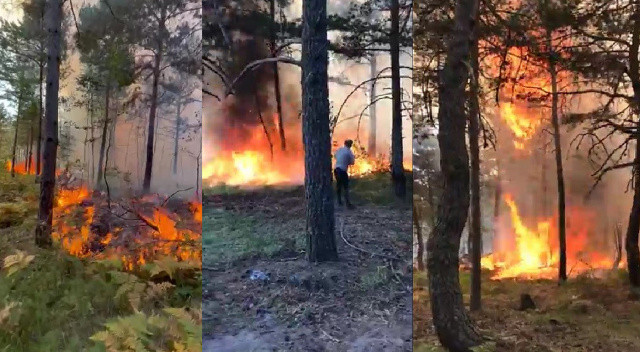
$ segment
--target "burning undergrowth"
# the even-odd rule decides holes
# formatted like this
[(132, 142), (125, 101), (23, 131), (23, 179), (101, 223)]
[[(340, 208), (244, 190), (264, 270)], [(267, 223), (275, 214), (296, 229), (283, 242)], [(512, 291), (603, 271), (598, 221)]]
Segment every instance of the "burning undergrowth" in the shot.
[[(549, 217), (526, 217), (518, 207), (513, 195), (507, 193), (503, 199), (509, 210), (505, 233), (513, 233), (514, 235), (505, 239), (497, 239), (493, 253), (482, 258), (482, 267), (493, 272), (492, 279), (518, 278), (525, 279), (554, 279), (557, 275), (559, 256), (559, 248), (557, 215)], [(607, 241), (598, 240), (597, 234), (600, 230), (595, 220), (597, 215), (594, 209), (576, 205), (570, 205), (567, 209), (567, 268), (570, 276), (575, 276), (589, 272), (596, 276), (612, 269), (616, 269), (623, 261), (620, 247), (612, 250), (607, 248)], [(619, 247), (622, 237), (617, 237)]]
[(201, 235), (202, 207), (199, 201), (187, 202), (183, 200), (175, 200), (157, 195), (151, 195), (140, 198), (109, 200), (107, 194), (96, 191), (92, 191), (85, 187), (64, 185), (58, 190), (54, 210), (53, 231), (52, 236), (67, 253), (80, 258), (115, 259), (121, 260), (125, 270), (131, 270), (148, 263), (168, 257), (180, 262), (190, 262), (199, 267), (201, 259)]
[[(203, 168), (203, 181), (211, 186), (223, 184), (233, 186), (298, 185), (304, 183), (304, 149), (302, 136), (300, 72), (298, 68), (287, 64), (278, 64), (278, 81), (272, 64), (266, 64), (253, 69), (236, 82), (231, 94), (215, 105), (212, 112), (214, 118), (205, 132), (209, 135), (204, 139), (210, 143), (205, 143), (205, 162)], [(249, 63), (271, 56), (270, 51), (265, 42), (259, 39), (243, 38), (236, 38), (233, 62), (227, 62), (228, 77), (237, 77)], [(357, 142), (353, 150), (356, 157), (356, 163), (350, 169), (351, 176), (360, 176), (376, 172), (389, 170), (388, 156), (370, 156)], [(345, 139), (357, 139), (358, 131), (354, 124), (353, 128), (345, 128), (341, 126), (340, 131), (333, 134), (333, 151), (342, 145)]]
[[(15, 173), (21, 175), (35, 175), (36, 171), (34, 162), (32, 157), (31, 160), (28, 160), (20, 162), (16, 162), (15, 167), (13, 168)], [(13, 164), (11, 160), (7, 160), (5, 163), (5, 168), (7, 171), (11, 171)]]

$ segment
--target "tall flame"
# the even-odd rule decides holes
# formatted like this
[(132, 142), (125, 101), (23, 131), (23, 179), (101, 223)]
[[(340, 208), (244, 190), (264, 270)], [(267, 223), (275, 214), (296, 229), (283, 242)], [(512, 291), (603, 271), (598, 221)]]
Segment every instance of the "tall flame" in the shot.
[[(557, 276), (559, 260), (558, 228), (554, 218), (537, 219), (533, 225), (527, 225), (522, 218), (517, 206), (511, 194), (506, 194), (503, 199), (509, 208), (510, 214), (512, 237), (515, 243), (510, 247), (505, 243), (495, 243), (501, 249), (481, 259), (481, 267), (494, 271), (493, 279), (515, 278), (553, 278)], [(610, 269), (613, 264), (612, 255), (608, 255), (595, 245), (588, 242), (589, 234), (593, 231), (592, 220), (595, 215), (590, 210), (573, 206), (567, 209), (568, 221), (566, 228), (567, 244), (567, 267), (570, 274), (577, 274), (596, 269)], [(510, 236), (499, 236), (503, 239)]]

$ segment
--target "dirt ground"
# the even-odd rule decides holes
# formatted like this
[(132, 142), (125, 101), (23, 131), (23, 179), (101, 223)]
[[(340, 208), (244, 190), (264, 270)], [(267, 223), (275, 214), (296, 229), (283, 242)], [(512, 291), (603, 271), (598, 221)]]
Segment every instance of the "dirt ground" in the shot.
[[(411, 216), (410, 201), (385, 203), (379, 199), (367, 199), (365, 188), (367, 182), (382, 182), (378, 180), (361, 181), (362, 192), (353, 194), (357, 209), (336, 208), (337, 241), (340, 260), (332, 263), (309, 264), (304, 257), (304, 209), (302, 188), (278, 189), (263, 189), (251, 191), (216, 192), (204, 196), (203, 242), (204, 297), (203, 310), (203, 350), (220, 352), (243, 351), (412, 351), (411, 254)], [(378, 192), (387, 192), (386, 184), (377, 184)], [(379, 255), (374, 256), (352, 247), (346, 241), (354, 246)]]
[[(507, 280), (495, 281), (489, 280), (489, 273), (485, 273), (482, 291), (483, 311), (471, 314), (479, 331), (488, 341), (479, 351), (515, 352), (633, 352), (640, 351), (640, 301), (631, 298), (625, 271), (612, 271), (606, 278), (592, 278), (585, 276), (571, 279), (560, 287), (555, 280)], [(446, 351), (438, 343), (432, 323), (426, 273), (417, 271), (414, 275), (414, 323), (414, 352)], [(536, 308), (524, 311), (519, 311), (520, 297), (525, 292), (533, 298)], [(461, 283), (465, 300), (468, 304), (469, 272), (461, 272)]]

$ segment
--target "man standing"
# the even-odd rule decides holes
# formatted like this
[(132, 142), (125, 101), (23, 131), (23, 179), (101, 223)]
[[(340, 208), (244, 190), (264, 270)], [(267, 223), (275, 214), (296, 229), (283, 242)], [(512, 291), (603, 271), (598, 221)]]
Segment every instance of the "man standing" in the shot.
[(344, 187), (345, 200), (346, 204), (349, 209), (353, 209), (354, 207), (349, 198), (349, 184), (348, 167), (354, 164), (355, 160), (355, 156), (351, 150), (353, 144), (353, 140), (346, 140), (343, 147), (338, 149), (335, 154), (336, 163), (335, 164), (334, 174), (337, 184), (337, 192), (338, 204), (342, 206), (342, 190)]

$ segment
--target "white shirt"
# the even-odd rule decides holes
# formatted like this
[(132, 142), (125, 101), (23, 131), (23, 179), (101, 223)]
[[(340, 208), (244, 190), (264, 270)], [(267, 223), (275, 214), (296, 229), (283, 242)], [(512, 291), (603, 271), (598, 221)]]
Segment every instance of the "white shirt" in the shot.
[(354, 164), (355, 160), (355, 156), (349, 148), (345, 146), (343, 146), (336, 151), (335, 156), (336, 159), (335, 168), (338, 168), (344, 171), (348, 171), (349, 166)]

